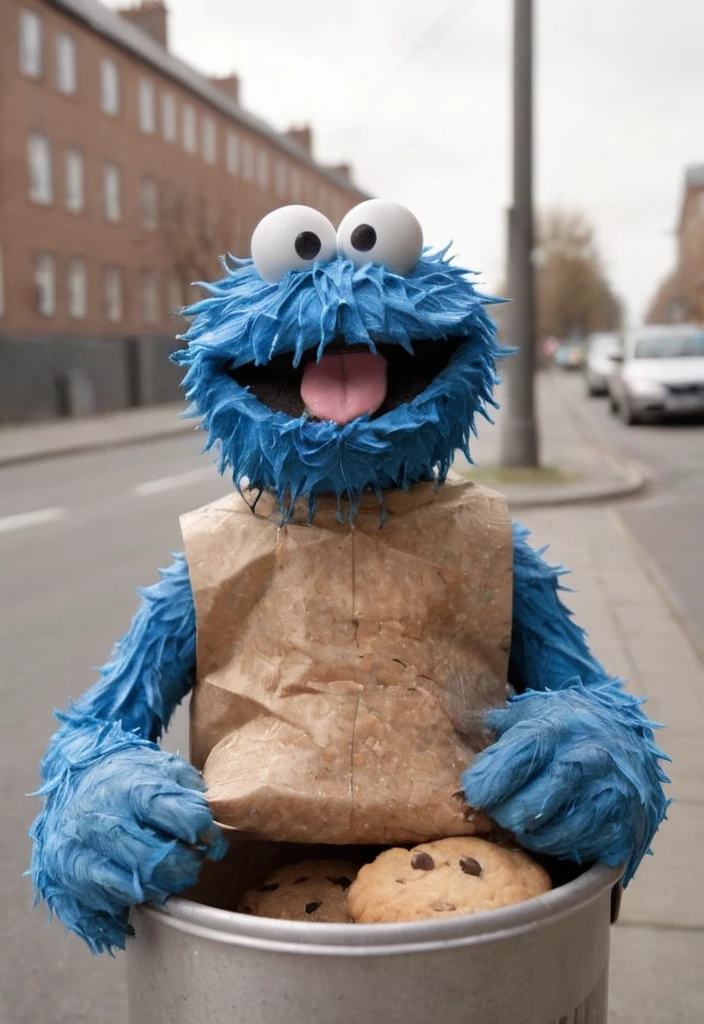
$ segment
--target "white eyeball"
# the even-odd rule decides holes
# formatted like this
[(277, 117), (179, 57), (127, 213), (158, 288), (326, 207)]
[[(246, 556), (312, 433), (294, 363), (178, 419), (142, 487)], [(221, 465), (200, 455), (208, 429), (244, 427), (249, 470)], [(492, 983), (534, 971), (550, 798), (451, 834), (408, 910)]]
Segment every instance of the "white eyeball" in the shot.
[(337, 231), (337, 244), (340, 254), (358, 266), (371, 262), (383, 264), (386, 268), (400, 275), (408, 274), (417, 264), (423, 245), (423, 235), (420, 223), (408, 209), (397, 203), (381, 199), (372, 199), (361, 203), (346, 214)]
[(261, 277), (268, 283), (278, 283), (289, 271), (309, 269), (314, 263), (334, 258), (336, 252), (336, 235), (333, 225), (325, 216), (315, 209), (300, 205), (291, 205), (276, 209), (264, 217), (255, 228), (251, 241), (251, 253), (254, 264)]

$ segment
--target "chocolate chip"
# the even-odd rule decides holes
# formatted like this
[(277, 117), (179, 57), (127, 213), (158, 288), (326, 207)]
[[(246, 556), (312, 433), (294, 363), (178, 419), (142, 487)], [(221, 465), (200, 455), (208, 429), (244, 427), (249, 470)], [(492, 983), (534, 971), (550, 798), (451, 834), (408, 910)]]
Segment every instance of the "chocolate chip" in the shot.
[(311, 901), (305, 905), (305, 911), (307, 914), (311, 914), (315, 912), (321, 905), (321, 901)]
[(257, 887), (257, 891), (262, 892), (271, 892), (276, 891), (279, 887), (279, 883), (274, 882), (270, 883), (265, 883)]
[(244, 913), (249, 914), (253, 914), (253, 910), (251, 907), (247, 906), (242, 909), (243, 914)]
[(460, 858), (459, 861), (460, 866), (463, 873), (474, 876), (480, 876), (482, 873), (482, 868), (479, 862), (473, 857), (466, 856)]
[(435, 866), (435, 862), (431, 855), (423, 851), (415, 852), (411, 859), (411, 865), (413, 869), (428, 871), (433, 870)]
[(295, 885), (300, 884), (305, 882), (309, 879), (308, 878), (307, 876), (304, 876), (297, 878), (294, 883)]
[(340, 886), (344, 890), (350, 887), (351, 883), (350, 879), (344, 876), (334, 877), (330, 876), (326, 876), (328, 881), (329, 881), (334, 885)]
[(455, 905), (445, 901), (437, 901), (432, 904), (432, 909), (439, 912), (444, 911), (453, 911), (457, 909)]

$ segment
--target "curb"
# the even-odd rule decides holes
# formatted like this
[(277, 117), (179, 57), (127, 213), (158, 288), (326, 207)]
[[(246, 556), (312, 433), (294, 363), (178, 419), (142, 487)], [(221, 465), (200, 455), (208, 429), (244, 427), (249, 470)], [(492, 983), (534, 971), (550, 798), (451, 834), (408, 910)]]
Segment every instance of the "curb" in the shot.
[(569, 485), (559, 490), (522, 493), (516, 491), (512, 492), (510, 487), (502, 489), (508, 500), (511, 507), (518, 509), (526, 509), (550, 506), (581, 505), (596, 504), (622, 500), (642, 492), (650, 482), (650, 476), (646, 471), (635, 464), (625, 460), (619, 460), (610, 452), (601, 452), (614, 463), (619, 463), (618, 470), (623, 479), (610, 484), (592, 483)]
[(180, 422), (169, 429), (165, 428), (148, 434), (139, 434), (120, 437), (109, 437), (100, 439), (84, 440), (67, 445), (63, 447), (39, 449), (16, 454), (5, 455), (0, 451), (0, 467), (13, 466), (68, 456), (88, 453), (94, 451), (106, 450), (165, 440), (198, 430), (192, 419), (181, 424)]

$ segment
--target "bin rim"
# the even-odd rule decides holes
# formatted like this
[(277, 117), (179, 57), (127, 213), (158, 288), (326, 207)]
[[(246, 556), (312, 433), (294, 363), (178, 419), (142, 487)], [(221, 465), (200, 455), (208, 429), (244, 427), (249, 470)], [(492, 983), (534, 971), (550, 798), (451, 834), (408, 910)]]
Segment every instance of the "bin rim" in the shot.
[(551, 923), (593, 902), (620, 880), (624, 869), (597, 863), (573, 880), (544, 894), (518, 904), (479, 913), (448, 918), (387, 924), (338, 924), (290, 921), (266, 918), (211, 907), (180, 897), (172, 897), (160, 906), (152, 904), (139, 906), (139, 912), (167, 927), (224, 944), (306, 955), (358, 956), (418, 952), (493, 941), (528, 930), (535, 930), (542, 924)]

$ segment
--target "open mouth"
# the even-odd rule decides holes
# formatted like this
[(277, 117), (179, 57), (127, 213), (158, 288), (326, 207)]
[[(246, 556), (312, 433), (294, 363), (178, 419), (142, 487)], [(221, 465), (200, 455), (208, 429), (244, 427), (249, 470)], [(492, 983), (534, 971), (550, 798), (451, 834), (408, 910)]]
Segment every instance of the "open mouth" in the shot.
[(342, 425), (364, 414), (377, 418), (418, 397), (447, 366), (453, 354), (466, 338), (453, 338), (442, 341), (426, 340), (413, 342), (413, 356), (398, 344), (376, 344), (377, 354), (372, 354), (365, 345), (348, 345), (343, 341), (330, 343), (319, 361), (313, 353), (297, 367), (293, 366), (291, 353), (274, 357), (268, 364), (257, 366), (250, 364), (227, 371), (238, 385), (249, 390), (259, 402), (275, 412), (282, 412), (293, 419), (308, 413), (311, 419), (330, 421)]

